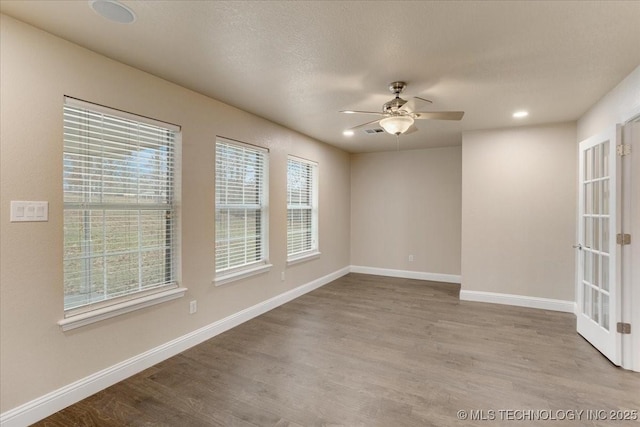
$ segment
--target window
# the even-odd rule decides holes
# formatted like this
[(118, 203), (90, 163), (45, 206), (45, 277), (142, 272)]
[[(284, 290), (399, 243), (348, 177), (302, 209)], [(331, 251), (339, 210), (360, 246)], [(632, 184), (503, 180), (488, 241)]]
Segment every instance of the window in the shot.
[(215, 227), (215, 246), (216, 284), (222, 284), (233, 280), (262, 272), (271, 267), (268, 263), (268, 224), (267, 220), (268, 208), (267, 184), (268, 180), (268, 151), (262, 148), (221, 138), (217, 138), (216, 144)]
[(318, 255), (318, 192), (317, 163), (289, 156), (287, 167), (287, 247), (288, 261), (292, 262), (312, 256)]
[[(174, 176), (176, 169), (176, 147), (180, 132), (178, 127), (65, 97), (64, 113), (63, 181), (64, 203), (64, 299), (65, 317), (125, 302), (131, 312), (131, 300), (144, 297), (145, 305), (150, 305), (150, 295), (177, 288), (177, 247), (176, 242), (177, 214)], [(180, 296), (176, 291), (168, 294)]]

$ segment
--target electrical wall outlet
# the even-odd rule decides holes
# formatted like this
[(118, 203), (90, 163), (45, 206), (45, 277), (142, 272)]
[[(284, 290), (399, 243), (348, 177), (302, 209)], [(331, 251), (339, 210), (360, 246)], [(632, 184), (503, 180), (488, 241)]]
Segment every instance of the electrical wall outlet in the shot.
[(196, 313), (197, 309), (197, 301), (195, 300), (191, 300), (189, 306), (189, 313), (192, 314)]
[(408, 261), (411, 262), (415, 261), (414, 260), (414, 255), (409, 255), (408, 257)]

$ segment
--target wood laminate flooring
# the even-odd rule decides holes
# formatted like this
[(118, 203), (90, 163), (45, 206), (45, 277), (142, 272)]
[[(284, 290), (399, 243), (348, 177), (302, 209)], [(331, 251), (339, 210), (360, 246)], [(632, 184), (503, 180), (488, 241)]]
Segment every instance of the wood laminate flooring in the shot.
[[(352, 273), (184, 352), (65, 409), (36, 424), (40, 426), (388, 426), (547, 425), (575, 426), (638, 425), (640, 421), (610, 421), (610, 410), (640, 411), (640, 374), (616, 368), (575, 332), (575, 317), (570, 314), (499, 305), (458, 301), (459, 285), (375, 276)], [(457, 419), (459, 410), (465, 410), (469, 419)]]

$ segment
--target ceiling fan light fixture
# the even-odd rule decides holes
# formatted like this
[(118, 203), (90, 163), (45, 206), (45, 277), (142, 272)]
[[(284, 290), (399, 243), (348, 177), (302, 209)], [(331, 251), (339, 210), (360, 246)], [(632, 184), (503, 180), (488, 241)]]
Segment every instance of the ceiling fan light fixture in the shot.
[(414, 119), (408, 116), (391, 116), (383, 119), (379, 121), (380, 126), (389, 134), (398, 135), (402, 134), (408, 130), (414, 122)]

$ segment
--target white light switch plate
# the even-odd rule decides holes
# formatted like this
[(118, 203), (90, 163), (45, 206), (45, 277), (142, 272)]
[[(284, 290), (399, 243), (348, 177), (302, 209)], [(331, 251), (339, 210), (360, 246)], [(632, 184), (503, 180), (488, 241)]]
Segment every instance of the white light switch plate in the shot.
[(35, 222), (48, 221), (48, 202), (44, 201), (11, 201), (11, 205), (10, 222)]

